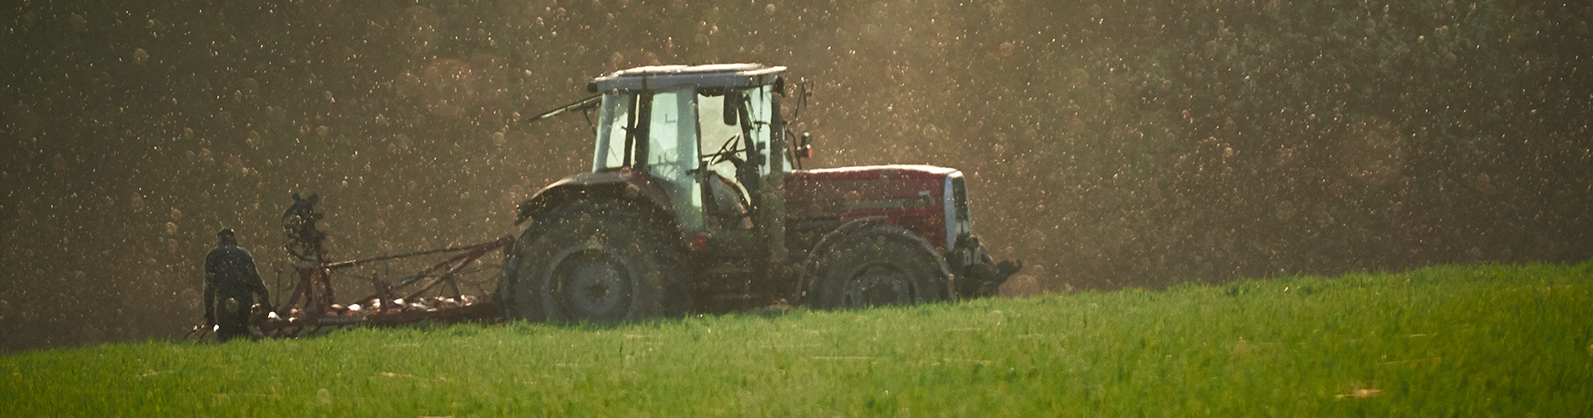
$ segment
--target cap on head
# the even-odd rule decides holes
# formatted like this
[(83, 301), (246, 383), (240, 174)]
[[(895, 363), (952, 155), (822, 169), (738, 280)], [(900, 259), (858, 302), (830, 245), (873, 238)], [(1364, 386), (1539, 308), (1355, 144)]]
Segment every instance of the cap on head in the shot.
[(229, 228), (223, 228), (217, 232), (218, 239), (224, 243), (229, 243), (236, 242), (235, 234), (233, 230)]

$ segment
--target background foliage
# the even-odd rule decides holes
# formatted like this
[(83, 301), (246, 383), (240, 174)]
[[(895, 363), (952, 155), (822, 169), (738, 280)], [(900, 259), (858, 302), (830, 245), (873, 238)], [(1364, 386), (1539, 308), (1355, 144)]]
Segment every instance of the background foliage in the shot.
[(970, 175), (977, 226), (1000, 255), (1032, 263), (1020, 280), (1045, 289), (1139, 286), (1477, 261), (1581, 261), (1593, 255), (1593, 148), (1589, 32), (1593, 5), (1522, 0), (1318, 1), (808, 1), (763, 2), (674, 0), (392, 1), (269, 0), (245, 2), (31, 1), (11, 4), (0, 16), (0, 194), (0, 345), (7, 349), (172, 336), (198, 316), (199, 261), (220, 226), (233, 226), (267, 271), (287, 267), (275, 221), (292, 191), (323, 193), (335, 255), (348, 258), (512, 235), (512, 205), (548, 182), (587, 167), (589, 132), (578, 116), (528, 127), (521, 117), (580, 98), (590, 76), (652, 63), (759, 62), (784, 65), (815, 83), (815, 97), (797, 127), (819, 139), (819, 167), (887, 163), (927, 163), (960, 168)]

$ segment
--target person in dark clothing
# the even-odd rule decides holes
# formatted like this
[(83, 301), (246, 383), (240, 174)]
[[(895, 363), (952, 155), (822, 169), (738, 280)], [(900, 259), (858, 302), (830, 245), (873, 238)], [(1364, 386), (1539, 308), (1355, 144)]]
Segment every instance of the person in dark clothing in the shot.
[(261, 303), (268, 303), (268, 291), (257, 271), (251, 254), (239, 247), (233, 230), (224, 228), (218, 232), (219, 245), (206, 256), (204, 294), (206, 328), (217, 326), (217, 338), (220, 343), (239, 335), (248, 335), (247, 327), (251, 308), (257, 295)]

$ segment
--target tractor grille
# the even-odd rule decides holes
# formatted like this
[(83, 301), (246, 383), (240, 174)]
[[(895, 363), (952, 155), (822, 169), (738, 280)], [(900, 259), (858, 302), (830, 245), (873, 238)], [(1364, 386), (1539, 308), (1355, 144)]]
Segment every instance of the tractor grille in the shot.
[(945, 249), (950, 250), (956, 248), (957, 240), (961, 235), (971, 233), (971, 223), (969, 205), (964, 178), (961, 172), (953, 172), (946, 177), (944, 188), (944, 201), (943, 205), (945, 218), (946, 238)]
[(955, 211), (955, 221), (960, 224), (965, 224), (970, 221), (969, 206), (964, 178), (961, 176), (952, 177), (952, 189)]

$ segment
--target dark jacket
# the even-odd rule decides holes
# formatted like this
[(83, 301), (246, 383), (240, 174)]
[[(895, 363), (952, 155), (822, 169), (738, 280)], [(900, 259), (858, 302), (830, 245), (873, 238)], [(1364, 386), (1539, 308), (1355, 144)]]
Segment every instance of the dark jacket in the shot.
[(254, 303), (253, 296), (258, 295), (261, 302), (268, 302), (267, 289), (257, 271), (251, 255), (245, 250), (233, 244), (223, 244), (210, 251), (206, 258), (205, 267), (205, 313), (215, 314), (214, 306), (217, 299), (233, 298), (238, 300), (241, 309), (246, 309)]

